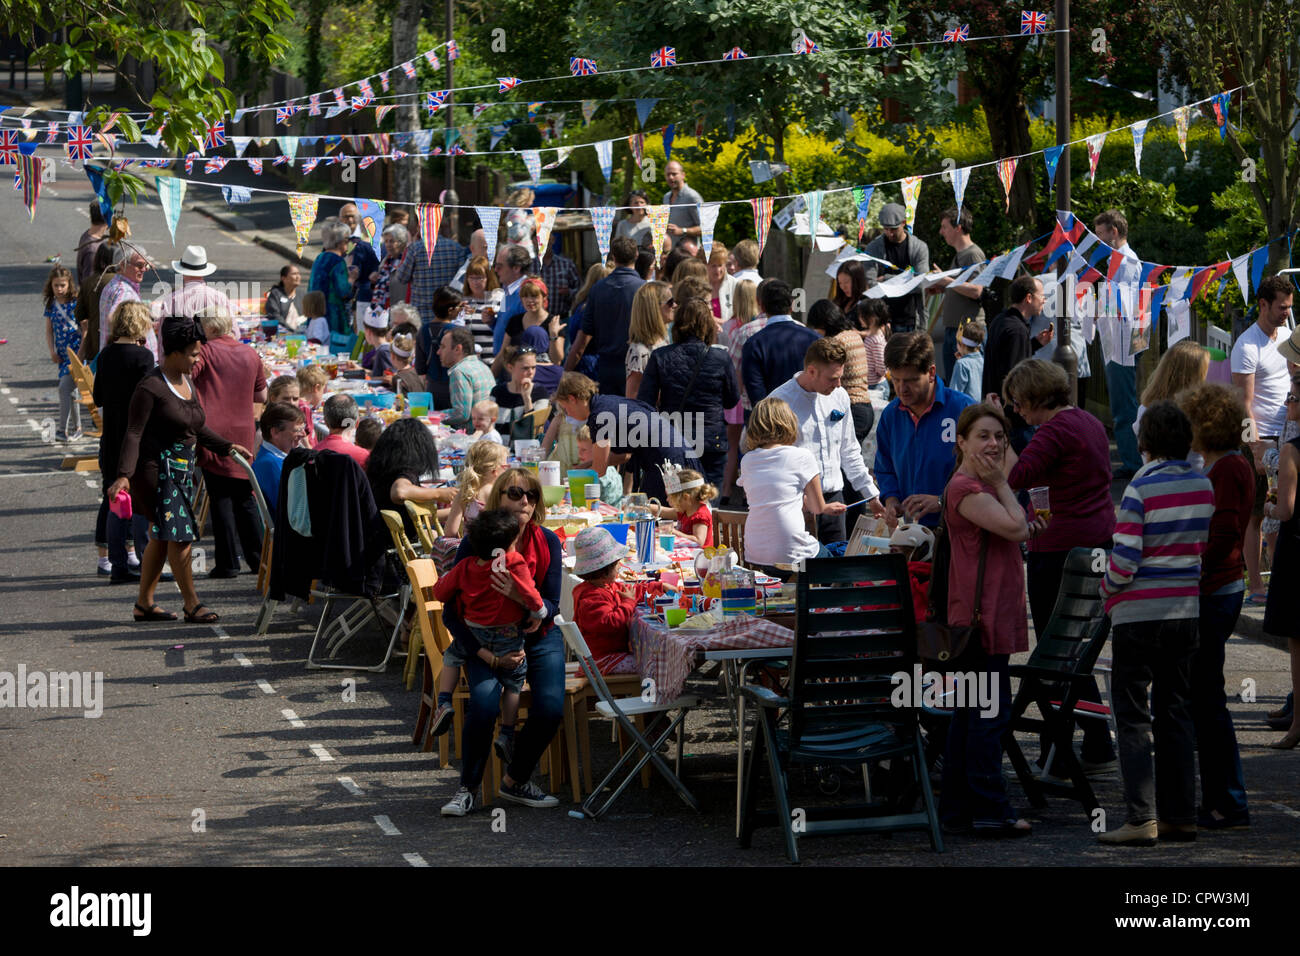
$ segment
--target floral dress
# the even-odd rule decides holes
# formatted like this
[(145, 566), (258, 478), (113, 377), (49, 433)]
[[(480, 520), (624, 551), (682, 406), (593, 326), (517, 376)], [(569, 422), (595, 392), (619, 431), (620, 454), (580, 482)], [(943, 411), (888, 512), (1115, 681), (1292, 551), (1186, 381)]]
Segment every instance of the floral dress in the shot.
[(386, 256), (377, 270), (378, 278), (371, 286), (372, 297), (368, 311), (368, 316), (375, 317), (388, 310), (390, 306), (390, 295), (389, 288), (391, 278), (401, 261), (401, 257)]

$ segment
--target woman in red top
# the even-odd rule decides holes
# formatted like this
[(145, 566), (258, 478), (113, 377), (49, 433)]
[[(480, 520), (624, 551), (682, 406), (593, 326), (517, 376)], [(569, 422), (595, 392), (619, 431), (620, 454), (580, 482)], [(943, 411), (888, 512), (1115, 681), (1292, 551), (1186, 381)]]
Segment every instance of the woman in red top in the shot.
[(1215, 508), (1210, 525), (1208, 542), (1201, 558), (1200, 605), (1197, 648), (1192, 661), (1191, 707), (1198, 752), (1202, 795), (1197, 824), (1206, 829), (1238, 828), (1249, 824), (1246, 788), (1235, 732), (1224, 693), (1224, 659), (1226, 642), (1235, 629), (1245, 596), (1243, 544), (1246, 527), (1252, 515), (1255, 492), (1255, 474), (1251, 459), (1241, 453), (1241, 424), (1248, 416), (1238, 393), (1219, 384), (1202, 383), (1182, 392), (1178, 403), (1193, 424), (1192, 448), (1204, 456), (1206, 474), (1213, 488)]
[[(255, 446), (254, 403), (266, 403), (268, 375), (255, 351), (235, 338), (231, 316), (226, 314), (205, 315), (201, 320), (207, 337), (190, 376), (210, 429), (249, 449)], [(209, 577), (228, 578), (238, 576), (240, 551), (250, 569), (256, 570), (260, 564), (262, 537), (259, 514), (247, 473), (232, 459), (202, 449), (199, 460), (210, 502), (215, 550), (214, 566)]]
[(976, 576), (982, 540), (987, 536), (979, 641), (973, 637), (954, 670), (991, 677), (992, 698), (983, 709), (978, 702), (957, 698), (944, 759), (940, 813), (946, 828), (958, 832), (973, 828), (978, 836), (1025, 836), (1032, 830), (1028, 822), (1014, 816), (1001, 773), (1001, 739), (1010, 719), (1009, 655), (1028, 650), (1024, 597), (1024, 575), (1019, 543), (1030, 538), (1031, 530), (1024, 511), (1006, 481), (1004, 470), (1009, 425), (1001, 410), (985, 403), (964, 408), (957, 425), (958, 465), (942, 496), (951, 555), (948, 589), (948, 622), (955, 627), (969, 624), (973, 616)]
[[(1068, 379), (1059, 365), (1031, 358), (1016, 365), (1005, 377), (1004, 392), (1012, 406), (1036, 430), (1017, 460), (1015, 451), (1009, 451), (1008, 485), (1017, 492), (1044, 485), (1049, 489), (1050, 513), (1044, 530), (1029, 539), (1027, 567), (1029, 605), (1036, 635), (1043, 635), (1056, 603), (1069, 551), (1075, 547), (1109, 550), (1115, 526), (1115, 508), (1112, 500), (1109, 440), (1101, 423), (1087, 411), (1071, 406)], [(1083, 739), (1080, 752), (1085, 771), (1102, 772), (1115, 766), (1115, 753), (1106, 722), (1095, 720), (1083, 721)], [(1081, 700), (1101, 704), (1100, 692), (1094, 679), (1081, 690)], [(1040, 761), (1045, 762), (1049, 747), (1044, 740)]]

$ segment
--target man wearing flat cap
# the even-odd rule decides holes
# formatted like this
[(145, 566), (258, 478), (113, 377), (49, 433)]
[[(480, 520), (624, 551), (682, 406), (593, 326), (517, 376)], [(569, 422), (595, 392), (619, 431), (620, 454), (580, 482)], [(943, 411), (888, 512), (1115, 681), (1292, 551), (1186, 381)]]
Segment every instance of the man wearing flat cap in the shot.
[[(889, 262), (894, 268), (889, 269), (877, 262), (871, 261), (864, 263), (869, 286), (900, 273), (910, 266), (915, 274), (922, 275), (929, 271), (930, 264), (928, 245), (907, 230), (904, 206), (891, 202), (882, 208), (879, 218), (883, 233), (867, 245), (864, 253), (877, 259)], [(890, 311), (892, 333), (909, 332), (920, 326), (924, 327), (923, 293), (919, 287), (905, 295), (886, 298)]]

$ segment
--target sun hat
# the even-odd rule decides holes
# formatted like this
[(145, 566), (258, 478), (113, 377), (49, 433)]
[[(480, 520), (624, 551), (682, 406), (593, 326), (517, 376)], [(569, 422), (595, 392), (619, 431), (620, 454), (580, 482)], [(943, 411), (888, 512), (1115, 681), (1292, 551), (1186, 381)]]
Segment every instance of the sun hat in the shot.
[(208, 261), (205, 248), (197, 245), (187, 246), (181, 259), (172, 261), (171, 265), (174, 272), (183, 275), (200, 277), (209, 275), (216, 271), (217, 266)]
[(628, 552), (626, 545), (619, 545), (610, 532), (599, 526), (591, 526), (580, 531), (575, 539), (575, 561), (574, 574), (581, 576), (595, 572), (625, 558)]
[(1293, 363), (1300, 363), (1300, 327), (1297, 327), (1288, 338), (1278, 343), (1277, 350), (1281, 354), (1289, 361)]
[(912, 560), (923, 561), (929, 560), (931, 556), (934, 542), (934, 535), (932, 531), (919, 523), (904, 524), (900, 523), (888, 541), (891, 547), (916, 548), (922, 549), (913, 555)]

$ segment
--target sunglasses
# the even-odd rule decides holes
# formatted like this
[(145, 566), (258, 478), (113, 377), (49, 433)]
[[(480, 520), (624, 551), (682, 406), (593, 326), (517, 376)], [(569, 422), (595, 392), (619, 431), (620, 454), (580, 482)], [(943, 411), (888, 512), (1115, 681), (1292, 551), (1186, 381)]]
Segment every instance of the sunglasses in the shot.
[(537, 349), (531, 346), (524, 346), (516, 349), (515, 352), (516, 357), (522, 356), (528, 354), (537, 354)]
[(526, 497), (530, 503), (535, 504), (540, 500), (540, 493), (535, 490), (526, 490), (518, 486), (512, 486), (503, 490), (509, 499), (518, 502)]

